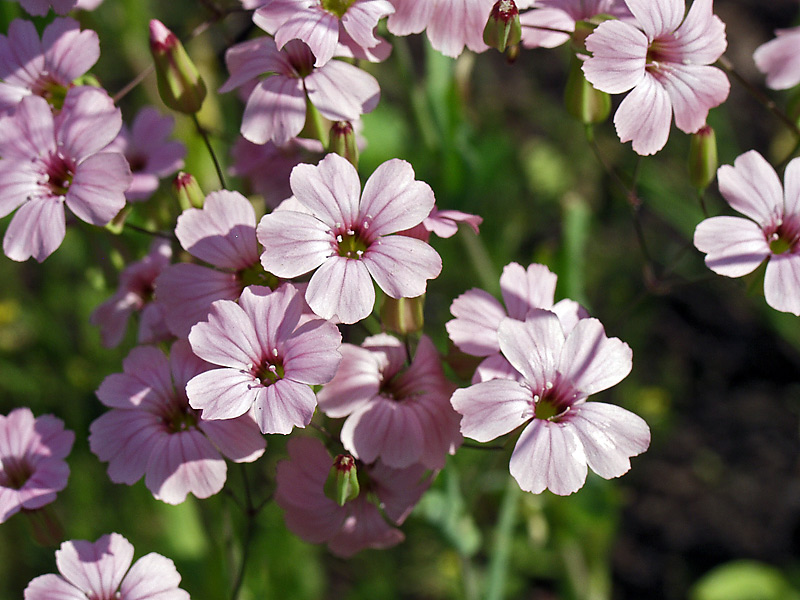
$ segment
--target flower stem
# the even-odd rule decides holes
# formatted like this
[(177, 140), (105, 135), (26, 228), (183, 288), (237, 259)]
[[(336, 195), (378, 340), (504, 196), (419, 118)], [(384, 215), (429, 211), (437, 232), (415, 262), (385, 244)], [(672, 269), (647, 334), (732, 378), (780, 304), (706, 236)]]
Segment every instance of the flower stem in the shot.
[(239, 596), (243, 583), (250, 552), (251, 544), (255, 528), (255, 518), (259, 510), (254, 507), (249, 481), (246, 470), (245, 465), (241, 465), (241, 469), (245, 499), (245, 504), (244, 509), (246, 520), (242, 545), (242, 553), (240, 567), (231, 594), (231, 600), (237, 600)]
[(509, 476), (499, 513), (498, 523), (495, 532), (495, 542), (490, 560), (487, 586), (485, 600), (500, 600), (504, 598), (514, 526), (517, 518), (521, 490), (515, 479)]
[(222, 189), (226, 189), (227, 188), (221, 165), (211, 144), (206, 130), (200, 124), (196, 114), (192, 114), (191, 116), (197, 131), (203, 140), (215, 167)]

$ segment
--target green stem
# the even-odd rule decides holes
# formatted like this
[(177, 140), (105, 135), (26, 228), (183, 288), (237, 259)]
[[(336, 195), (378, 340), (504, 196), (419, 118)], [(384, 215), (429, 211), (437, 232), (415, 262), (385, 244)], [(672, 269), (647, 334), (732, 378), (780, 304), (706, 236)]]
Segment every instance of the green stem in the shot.
[(218, 160), (207, 133), (205, 129), (200, 124), (196, 114), (192, 114), (191, 116), (197, 131), (203, 140), (215, 167), (222, 189), (226, 189), (227, 187), (221, 166)]
[(243, 584), (247, 565), (249, 557), (251, 544), (255, 529), (255, 518), (258, 512), (253, 504), (252, 496), (245, 466), (241, 464), (241, 469), (245, 499), (245, 511), (246, 521), (242, 545), (242, 553), (240, 567), (231, 594), (231, 600), (237, 600)]
[(486, 600), (503, 600), (505, 592), (513, 534), (513, 530), (517, 520), (519, 501), (522, 491), (514, 478), (509, 477), (500, 509), (498, 522), (495, 533), (494, 546), (490, 560), (486, 596)]

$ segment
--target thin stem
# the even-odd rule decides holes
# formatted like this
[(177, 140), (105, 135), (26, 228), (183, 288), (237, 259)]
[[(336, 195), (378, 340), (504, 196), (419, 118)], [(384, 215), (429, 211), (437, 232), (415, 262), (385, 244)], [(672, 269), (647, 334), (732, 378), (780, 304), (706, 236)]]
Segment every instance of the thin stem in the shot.
[(242, 553), (240, 567), (231, 594), (231, 600), (237, 600), (242, 587), (249, 557), (250, 549), (255, 527), (255, 518), (258, 512), (253, 505), (252, 495), (245, 465), (240, 465), (242, 477), (245, 500), (245, 509), (246, 521), (243, 541), (242, 544)]
[(761, 104), (771, 112), (798, 138), (800, 138), (800, 127), (784, 112), (778, 107), (776, 103), (743, 77), (726, 57), (722, 56), (718, 61), (718, 64), (741, 85)]
[(517, 482), (510, 476), (509, 478), (500, 509), (495, 535), (494, 545), (490, 560), (487, 586), (485, 600), (500, 600), (504, 599), (511, 550), (513, 529), (517, 519), (519, 500), (522, 492)]
[(564, 34), (570, 36), (572, 36), (574, 32), (557, 28), (550, 27), (537, 25), (522, 25), (523, 28), (533, 29), (538, 30)]
[(485, 450), (498, 451), (506, 449), (504, 446), (495, 446), (481, 445), (475, 444), (468, 442), (463, 442), (462, 445), (463, 448), (467, 448), (479, 450)]
[(222, 189), (226, 189), (227, 188), (221, 165), (211, 144), (206, 130), (200, 124), (196, 114), (192, 114), (191, 116), (197, 130), (204, 142), (214, 164)]
[(150, 65), (142, 71), (112, 97), (113, 101), (116, 104), (129, 93), (154, 71), (155, 67), (154, 63)]
[(175, 239), (174, 235), (169, 233), (157, 231), (150, 230), (127, 222), (124, 225), (124, 227), (136, 232), (148, 235), (150, 236), (163, 238), (171, 241)]

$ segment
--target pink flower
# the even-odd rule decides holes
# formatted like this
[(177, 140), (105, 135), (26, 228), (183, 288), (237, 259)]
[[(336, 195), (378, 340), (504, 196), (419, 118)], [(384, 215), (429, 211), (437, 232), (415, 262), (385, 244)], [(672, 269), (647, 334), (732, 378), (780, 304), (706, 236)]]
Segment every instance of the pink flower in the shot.
[[(321, 67), (330, 61), (336, 53), (338, 44), (352, 42), (364, 52), (387, 43), (373, 33), (380, 19), (395, 12), (389, 0), (266, 0), (254, 14), (253, 19), (255, 24), (273, 36), (278, 48), (282, 49), (290, 40), (297, 39), (306, 43), (315, 57), (314, 66)], [(380, 51), (384, 59), (389, 51)]]
[[(347, 558), (366, 548), (384, 549), (399, 544), (405, 537), (394, 525), (401, 525), (430, 484), (431, 477), (423, 477), (426, 469), (420, 464), (404, 469), (391, 469), (380, 463), (369, 466), (358, 464), (360, 491), (358, 497), (341, 505), (324, 495), (324, 487), (334, 461), (320, 441), (314, 438), (294, 437), (288, 443), (289, 459), (278, 463), (275, 501), (283, 509), (287, 528), (306, 541), (312, 543), (326, 543), (333, 554)], [(380, 502), (381, 511), (371, 500)]]
[(649, 428), (641, 418), (617, 406), (596, 402), (586, 402), (588, 396), (613, 386), (629, 374), (632, 364), (630, 347), (616, 338), (607, 338), (600, 322), (593, 318), (581, 319), (566, 336), (557, 315), (545, 310), (533, 309), (525, 322), (505, 318), (500, 324), (498, 338), (502, 353), (523, 377), (522, 383), (500, 378), (455, 391), (451, 400), (455, 409), (463, 415), (461, 430), (464, 435), (481, 442), (490, 441), (529, 422), (518, 439), (510, 461), (510, 472), (523, 490), (539, 493), (548, 488), (556, 495), (569, 495), (584, 485), (588, 467), (606, 479), (620, 476), (630, 469), (629, 458), (646, 450), (650, 441)]
[(75, 437), (73, 431), (65, 430), (62, 421), (48, 414), (35, 419), (29, 408), (17, 408), (6, 416), (0, 415), (0, 524), (21, 510), (36, 510), (54, 501), (57, 493), (65, 488), (69, 474), (69, 467), (64, 459), (70, 453)]
[(736, 158), (733, 166), (727, 165), (720, 167), (717, 173), (720, 191), (730, 206), (748, 218), (722, 216), (706, 219), (697, 226), (694, 236), (694, 245), (707, 255), (705, 261), (707, 266), (716, 273), (729, 277), (741, 277), (755, 270), (764, 260), (768, 260), (764, 282), (765, 300), (772, 308), (800, 316), (800, 159), (794, 159), (787, 166), (785, 173), (785, 192), (776, 172), (760, 154), (752, 150)]
[(380, 165), (367, 181), (360, 199), (360, 183), (356, 169), (342, 156), (329, 154), (317, 166), (299, 165), (292, 171), (290, 183), (296, 199), (309, 213), (281, 209), (263, 217), (257, 229), (257, 236), (266, 249), (260, 259), (265, 269), (279, 277), (292, 278), (314, 270), (305, 295), (308, 304), (317, 315), (329, 319), (335, 316), (343, 323), (354, 323), (368, 316), (376, 302), (372, 279), (392, 298), (416, 297), (426, 292), (427, 280), (438, 276), (441, 270), (441, 258), (429, 245), (419, 240), (399, 235), (389, 235), (415, 226), (428, 216), (434, 204), (433, 192), (426, 183), (414, 180), (413, 168), (405, 161), (393, 159)]
[(7, 228), (3, 245), (6, 255), (13, 260), (23, 261), (32, 256), (40, 262), (57, 249), (65, 235), (65, 203), (79, 219), (94, 225), (106, 225), (125, 205), (124, 193), (131, 180), (129, 166), (121, 154), (102, 152), (119, 131), (121, 124), (120, 112), (104, 91), (89, 87), (76, 87), (69, 90), (60, 113), (55, 118), (47, 102), (36, 95), (23, 98), (14, 114), (0, 120), (0, 218), (19, 208)]
[(139, 111), (129, 131), (124, 124), (115, 140), (107, 147), (105, 151), (116, 151), (124, 154), (131, 168), (133, 179), (126, 193), (126, 198), (132, 201), (148, 199), (158, 188), (159, 180), (175, 172), (183, 167), (183, 159), (186, 153), (186, 149), (182, 142), (167, 140), (174, 127), (174, 119), (170, 116), (162, 116), (154, 107), (148, 106)]
[(0, 112), (11, 112), (24, 97), (33, 94), (41, 96), (53, 104), (61, 104), (73, 80), (85, 74), (98, 60), (100, 53), (98, 36), (94, 31), (88, 30), (81, 31), (77, 21), (67, 18), (57, 18), (45, 28), (41, 41), (33, 22), (17, 19), (9, 25), (7, 37), (0, 35), (0, 88)]
[(454, 300), (450, 310), (455, 318), (445, 324), (450, 338), (461, 351), (476, 356), (487, 357), (476, 370), (473, 383), (497, 377), (515, 378), (519, 375), (500, 354), (498, 332), (501, 322), (507, 317), (524, 322), (530, 310), (544, 308), (557, 314), (565, 331), (569, 332), (579, 320), (588, 316), (586, 310), (574, 301), (567, 299), (554, 303), (557, 276), (544, 265), (538, 264), (529, 265), (526, 269), (515, 262), (504, 267), (500, 280), (500, 285), (505, 307), (485, 290), (471, 289)]
[(37, 577), (30, 582), (24, 592), (24, 600), (110, 600), (115, 599), (134, 600), (189, 600), (189, 594), (178, 587), (181, 578), (172, 560), (155, 553), (146, 554), (131, 566), (134, 550), (129, 541), (118, 533), (102, 536), (94, 543), (82, 540), (64, 542), (55, 554), (59, 575), (49, 574)]
[(189, 340), (196, 355), (220, 367), (198, 375), (187, 384), (187, 394), (192, 407), (203, 410), (203, 417), (211, 420), (236, 418), (252, 409), (262, 432), (288, 434), (295, 427), (305, 427), (310, 421), (317, 404), (316, 396), (310, 386), (324, 384), (332, 379), (341, 360), (341, 354), (337, 351), (341, 344), (341, 335), (335, 325), (319, 319), (309, 320), (298, 326), (304, 305), (301, 294), (292, 286), (286, 283), (273, 292), (264, 287), (250, 286), (243, 291), (238, 303), (226, 300), (217, 301), (212, 306), (207, 322), (200, 322), (191, 329)]
[(292, 194), (289, 182), (290, 171), (299, 163), (316, 163), (323, 156), (324, 148), (318, 140), (295, 138), (282, 147), (276, 146), (272, 141), (262, 145), (254, 144), (240, 136), (233, 145), (232, 154), (234, 163), (230, 170), (231, 174), (248, 180), (253, 191), (263, 197), (267, 206), (275, 208)]
[(299, 41), (290, 41), (279, 51), (271, 37), (263, 37), (232, 46), (226, 53), (226, 64), (231, 75), (219, 92), (227, 92), (257, 80), (260, 75), (269, 74), (258, 83), (250, 94), (245, 108), (241, 129), (242, 135), (251, 142), (261, 144), (271, 141), (281, 147), (300, 134), (305, 124), (307, 98), (325, 118), (335, 121), (355, 121), (363, 114), (372, 111), (378, 103), (380, 90), (377, 80), (363, 70), (342, 61), (330, 61), (320, 66), (314, 67), (314, 57), (307, 45)]
[(249, 201), (237, 192), (223, 190), (208, 194), (202, 209), (187, 209), (178, 218), (175, 233), (182, 247), (193, 256), (217, 268), (216, 269), (192, 263), (182, 263), (170, 266), (156, 279), (156, 299), (165, 309), (167, 326), (177, 337), (186, 337), (194, 324), (205, 319), (213, 302), (222, 299), (236, 300), (246, 285), (266, 277), (259, 264), (259, 248), (256, 236), (256, 214)]
[(461, 54), (465, 46), (475, 52), (483, 52), (488, 48), (483, 41), (483, 31), (495, 0), (391, 0), (396, 12), (388, 18), (387, 24), (389, 31), (395, 35), (404, 36), (425, 30), (433, 48), (450, 57), (456, 57)]
[(114, 295), (95, 309), (90, 318), (91, 323), (99, 327), (104, 347), (117, 347), (123, 339), (129, 318), (135, 312), (141, 312), (139, 326), (138, 339), (139, 343), (151, 343), (162, 340), (167, 332), (163, 305), (152, 302), (155, 278), (169, 265), (172, 255), (172, 250), (168, 241), (160, 239), (152, 243), (149, 253), (141, 260), (128, 265), (121, 273), (118, 288)]
[(722, 71), (709, 65), (717, 60), (726, 49), (725, 24), (712, 11), (712, 0), (696, 0), (684, 18), (684, 0), (624, 0), (638, 22), (638, 27), (623, 21), (602, 22), (586, 40), (586, 47), (593, 55), (584, 62), (583, 71), (588, 81), (601, 91), (616, 94), (632, 90), (619, 106), (613, 119), (621, 142), (633, 141), (633, 149), (640, 155), (655, 154), (667, 143), (673, 111), (677, 127), (687, 133), (694, 133), (705, 124), (709, 109), (725, 102), (731, 85)]
[(522, 41), (523, 45), (530, 48), (539, 47), (554, 48), (568, 41), (570, 35), (550, 30), (574, 31), (576, 22), (589, 19), (601, 14), (613, 16), (617, 18), (627, 18), (632, 16), (622, 0), (540, 0), (535, 3), (534, 9), (520, 14), (520, 20), (522, 27)]
[(776, 38), (758, 47), (754, 53), (753, 57), (759, 70), (767, 75), (767, 85), (774, 89), (788, 89), (800, 83), (800, 27), (776, 31)]
[(347, 417), (341, 432), (342, 444), (351, 454), (366, 464), (380, 460), (389, 467), (402, 468), (421, 463), (431, 469), (443, 469), (447, 453), (453, 454), (462, 441), (458, 429), (459, 418), (448, 402), (454, 388), (444, 375), (439, 356), (430, 338), (422, 335), (412, 363), (406, 368), (407, 355), (404, 343), (386, 333), (367, 338), (361, 347), (345, 344), (341, 349), (343, 360), (334, 378), (319, 394), (319, 408), (332, 418)]
[(428, 242), (431, 232), (442, 238), (449, 238), (455, 235), (458, 230), (459, 223), (463, 223), (470, 227), (476, 235), (479, 234), (479, 227), (483, 221), (483, 217), (455, 210), (439, 210), (435, 205), (429, 215), (418, 225), (413, 228), (399, 233)]
[(58, 14), (66, 14), (75, 7), (78, 0), (19, 0), (21, 6), (30, 14), (34, 16), (43, 16), (47, 15), (51, 8)]
[(199, 498), (206, 498), (219, 492), (225, 483), (227, 468), (223, 455), (236, 462), (252, 462), (264, 453), (265, 441), (249, 414), (227, 421), (205, 421), (201, 412), (190, 408), (185, 391), (187, 381), (212, 367), (193, 355), (186, 340), (173, 343), (168, 359), (158, 348), (146, 346), (134, 348), (123, 363), (123, 373), (108, 375), (96, 392), (102, 403), (112, 409), (94, 421), (90, 428), (90, 448), (101, 460), (109, 462), (108, 473), (113, 482), (131, 485), (144, 476), (146, 485), (156, 498), (170, 504), (180, 504), (190, 492)]

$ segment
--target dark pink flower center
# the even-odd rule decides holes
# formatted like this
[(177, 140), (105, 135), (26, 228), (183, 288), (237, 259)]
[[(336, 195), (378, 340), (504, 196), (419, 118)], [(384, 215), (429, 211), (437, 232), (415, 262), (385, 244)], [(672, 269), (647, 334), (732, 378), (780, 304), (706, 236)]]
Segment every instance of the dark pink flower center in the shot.
[(793, 216), (781, 219), (777, 219), (771, 227), (765, 230), (765, 235), (771, 252), (776, 255), (800, 250), (800, 218)]
[(76, 166), (72, 160), (63, 156), (60, 152), (56, 154), (51, 154), (46, 163), (45, 170), (45, 183), (52, 194), (56, 196), (62, 197), (66, 195), (73, 180)]
[(561, 389), (564, 387), (556, 385), (549, 381), (545, 384), (545, 388), (538, 393), (534, 393), (533, 398), (534, 417), (538, 419), (558, 422), (564, 418), (569, 412), (578, 395), (570, 389)]
[(333, 246), (333, 250), (339, 256), (354, 259), (361, 259), (374, 241), (374, 237), (369, 230), (372, 217), (368, 215), (361, 224), (349, 226), (343, 226), (337, 223), (336, 228), (332, 231), (335, 240)]
[(283, 52), (287, 57), (292, 71), (283, 75), (302, 79), (310, 75), (314, 70), (315, 57), (309, 47), (303, 42), (299, 40), (290, 40), (284, 45)]
[(647, 71), (653, 74), (657, 74), (664, 70), (665, 65), (669, 63), (681, 63), (683, 59), (682, 54), (676, 46), (675, 40), (671, 37), (656, 39), (649, 45), (646, 56), (646, 62), (645, 67)]
[(169, 432), (176, 433), (189, 430), (196, 427), (200, 417), (200, 412), (190, 407), (186, 398), (175, 397), (173, 402), (165, 407), (161, 417)]
[(147, 157), (141, 154), (135, 153), (126, 157), (130, 167), (131, 172), (135, 173), (140, 172), (144, 170), (147, 164)]
[(68, 90), (68, 86), (63, 84), (55, 79), (49, 72), (43, 71), (38, 77), (31, 89), (32, 93), (44, 98), (52, 106), (57, 109), (62, 109)]
[(278, 355), (277, 350), (273, 351), (273, 356), (263, 361), (260, 367), (256, 369), (254, 374), (265, 387), (273, 384), (284, 377), (285, 372), (282, 360)]
[(27, 459), (11, 456), (2, 458), (0, 462), (2, 465), (2, 470), (0, 470), (0, 487), (4, 487), (14, 489), (21, 489), (34, 473), (33, 467)]

